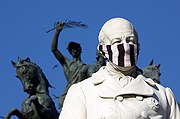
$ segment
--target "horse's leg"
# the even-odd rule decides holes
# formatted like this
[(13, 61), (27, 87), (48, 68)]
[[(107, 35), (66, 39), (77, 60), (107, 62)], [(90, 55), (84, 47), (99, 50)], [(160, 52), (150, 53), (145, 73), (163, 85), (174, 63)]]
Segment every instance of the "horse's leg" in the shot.
[(15, 115), (16, 116), (20, 119), (24, 119), (23, 118), (21, 113), (18, 109), (14, 108), (3, 118), (6, 119), (10, 119), (11, 117), (11, 116)]

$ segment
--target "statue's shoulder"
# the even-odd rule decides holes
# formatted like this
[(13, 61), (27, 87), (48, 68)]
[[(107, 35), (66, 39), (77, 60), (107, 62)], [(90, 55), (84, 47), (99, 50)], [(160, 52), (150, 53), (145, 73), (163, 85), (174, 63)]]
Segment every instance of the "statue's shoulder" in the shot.
[(149, 78), (143, 75), (140, 75), (139, 78), (142, 78), (140, 79), (144, 80), (144, 82), (150, 86), (155, 92), (159, 92), (163, 93), (164, 92), (165, 93), (167, 87), (165, 87), (162, 85), (156, 82), (156, 81), (151, 78)]
[(93, 75), (84, 80), (80, 82), (79, 83), (83, 85), (87, 85), (91, 84), (93, 86), (97, 84), (98, 83), (102, 82), (104, 80), (105, 74), (105, 66), (102, 66), (98, 71), (92, 74)]

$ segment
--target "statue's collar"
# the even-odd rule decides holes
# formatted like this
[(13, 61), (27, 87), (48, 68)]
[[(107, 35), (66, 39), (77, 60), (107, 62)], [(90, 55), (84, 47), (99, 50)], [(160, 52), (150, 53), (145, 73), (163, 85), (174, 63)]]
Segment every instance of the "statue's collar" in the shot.
[(96, 87), (100, 97), (114, 97), (118, 95), (135, 95), (148, 96), (152, 96), (154, 93), (152, 87), (153, 86), (155, 85), (153, 81), (150, 79), (143, 77), (145, 76), (139, 75), (138, 75), (136, 79), (135, 79), (130, 83), (123, 88), (120, 87), (114, 79), (113, 79), (103, 71), (105, 69), (101, 68), (98, 72), (94, 74), (93, 83)]

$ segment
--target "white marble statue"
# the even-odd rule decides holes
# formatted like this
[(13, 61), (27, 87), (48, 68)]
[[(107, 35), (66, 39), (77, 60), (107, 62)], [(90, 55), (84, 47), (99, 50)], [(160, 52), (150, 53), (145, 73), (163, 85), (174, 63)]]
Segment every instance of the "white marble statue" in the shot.
[(59, 119), (119, 119), (180, 119), (180, 113), (178, 105), (173, 93), (170, 88), (163, 86), (155, 82), (151, 78), (147, 78), (142, 75), (142, 70), (136, 66), (139, 53), (139, 44), (138, 35), (135, 29), (131, 23), (125, 19), (121, 18), (114, 18), (107, 21), (102, 27), (99, 34), (99, 42), (98, 49), (108, 60), (107, 64), (89, 78), (81, 82), (72, 85), (69, 90), (66, 97), (62, 110), (60, 114)]

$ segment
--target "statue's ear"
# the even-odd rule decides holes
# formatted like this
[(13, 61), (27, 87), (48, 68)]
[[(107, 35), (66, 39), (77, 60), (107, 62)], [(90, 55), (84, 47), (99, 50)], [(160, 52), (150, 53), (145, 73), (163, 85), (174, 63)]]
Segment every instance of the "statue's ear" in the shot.
[(156, 67), (160, 68), (160, 64)]
[(28, 56), (25, 60), (25, 61), (30, 62), (30, 58)]
[(20, 57), (18, 57), (18, 61), (21, 62), (22, 61)]
[(16, 63), (13, 61), (11, 61), (11, 62), (14, 68), (15, 67), (16, 69)]
[(154, 59), (152, 59), (149, 65), (153, 65)]

